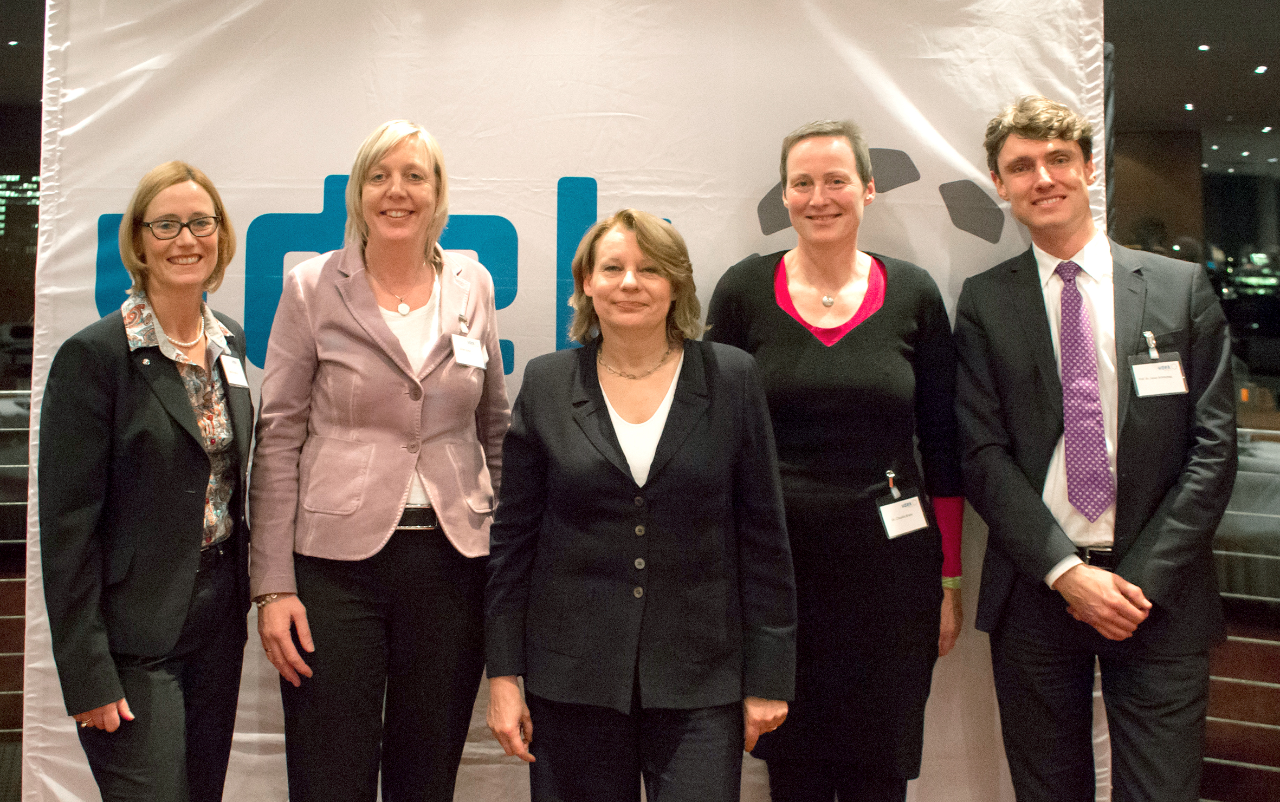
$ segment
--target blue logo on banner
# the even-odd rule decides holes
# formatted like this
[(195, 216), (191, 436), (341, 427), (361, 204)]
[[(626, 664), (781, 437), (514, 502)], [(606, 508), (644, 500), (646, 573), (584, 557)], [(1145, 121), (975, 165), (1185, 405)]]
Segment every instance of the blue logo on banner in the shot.
[[(245, 238), (245, 304), (243, 318), (249, 360), (260, 368), (264, 363), (268, 339), (282, 290), (284, 257), (291, 252), (326, 252), (342, 248), (346, 218), (345, 199), (346, 175), (329, 175), (324, 182), (322, 211), (318, 213), (271, 213), (258, 216), (249, 224)], [(504, 309), (516, 299), (518, 283), (518, 232), (507, 218), (494, 215), (451, 215), (440, 241), (442, 249), (474, 251), (494, 279), (496, 309)], [(559, 180), (557, 189), (556, 348), (571, 347), (567, 334), (573, 310), (567, 305), (573, 290), (571, 263), (579, 240), (596, 219), (597, 184), (594, 178), (566, 177)], [(118, 232), (122, 215), (106, 214), (99, 216), (94, 300), (100, 316), (118, 309), (131, 282), (118, 253)], [(513, 372), (515, 348), (510, 340), (499, 341), (505, 373)]]

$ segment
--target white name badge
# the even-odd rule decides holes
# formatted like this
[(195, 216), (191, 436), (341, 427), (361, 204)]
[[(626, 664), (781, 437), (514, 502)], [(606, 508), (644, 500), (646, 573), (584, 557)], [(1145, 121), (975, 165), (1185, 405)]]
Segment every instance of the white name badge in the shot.
[(226, 381), (233, 386), (247, 388), (248, 386), (246, 375), (240, 362), (233, 356), (229, 354), (224, 354), (220, 357), (220, 361)]
[(1186, 394), (1188, 390), (1178, 353), (1169, 353), (1155, 360), (1147, 356), (1130, 356), (1130, 360), (1136, 394), (1139, 398), (1176, 394)]
[(456, 334), (451, 335), (455, 359), (458, 363), (483, 369), (487, 367), (487, 357), (482, 344), (479, 340)]
[(883, 503), (879, 505), (879, 510), (888, 538), (892, 539), (913, 532), (927, 528), (928, 523), (918, 496), (911, 496), (889, 503)]

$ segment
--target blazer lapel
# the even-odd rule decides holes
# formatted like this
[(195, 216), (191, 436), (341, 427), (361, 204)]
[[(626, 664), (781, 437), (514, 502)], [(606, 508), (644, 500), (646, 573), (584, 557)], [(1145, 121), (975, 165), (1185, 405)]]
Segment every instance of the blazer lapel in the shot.
[(709, 394), (707, 386), (705, 357), (709, 350), (705, 350), (692, 341), (684, 340), (684, 363), (676, 380), (677, 384), (671, 407), (649, 471), (649, 480), (657, 476), (662, 468), (679, 450), (697, 423), (705, 416), (710, 404)]
[[(242, 473), (248, 466), (251, 441), (253, 417), (251, 396), (248, 388), (230, 385), (223, 370), (222, 375), (232, 426), (233, 437), (237, 445), (240, 461), (240, 469)], [(231, 352), (228, 356), (240, 362), (243, 358), (243, 344), (236, 341), (234, 335), (228, 335), (226, 339)]]
[(452, 335), (470, 336), (474, 323), (474, 309), (470, 303), (471, 295), (470, 282), (460, 276), (461, 268), (446, 264), (438, 275), (439, 311), (441, 334), (425, 360), (420, 375), (424, 377), (445, 362), (453, 353)]
[(158, 347), (145, 347), (130, 351), (130, 356), (136, 370), (142, 375), (161, 404), (168, 413), (199, 444), (202, 439), (188, 395), (176, 365), (161, 353)]
[(1139, 352), (1146, 293), (1146, 283), (1138, 264), (1129, 258), (1124, 248), (1111, 241), (1110, 245), (1113, 258), (1113, 272), (1115, 316), (1116, 369), (1119, 388), (1118, 394), (1117, 432), (1122, 432), (1131, 395), (1132, 382), (1128, 380), (1128, 356)]
[(366, 333), (405, 374), (412, 377), (412, 372), (406, 355), (398, 340), (382, 318), (375, 297), (367, 279), (362, 274), (366, 268), (355, 246), (349, 246), (340, 253), (337, 269), (341, 276), (335, 283), (338, 291), (353, 318)]
[(610, 419), (596, 371), (596, 355), (599, 343), (598, 339), (588, 346), (578, 349), (579, 358), (574, 374), (571, 400), (575, 422), (595, 448), (629, 480), (634, 484), (634, 480), (628, 463), (618, 441)]
[(1062, 386), (1056, 358), (1053, 351), (1053, 342), (1044, 300), (1043, 288), (1033, 252), (1029, 249), (1010, 269), (1009, 281), (1004, 284), (1008, 297), (1010, 313), (1018, 319), (1026, 342), (1031, 350), (1043, 385), (1041, 391), (1054, 400), (1053, 406), (1057, 413), (1058, 423), (1062, 422)]

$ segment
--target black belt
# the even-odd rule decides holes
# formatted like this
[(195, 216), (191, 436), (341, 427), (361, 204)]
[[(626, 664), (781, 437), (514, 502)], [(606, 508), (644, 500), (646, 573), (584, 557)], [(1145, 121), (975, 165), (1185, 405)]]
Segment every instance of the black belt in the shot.
[(203, 548), (200, 553), (200, 560), (197, 571), (201, 571), (206, 570), (211, 567), (222, 558), (230, 556), (232, 552), (230, 537)]
[(1114, 571), (1118, 565), (1119, 559), (1114, 549), (1110, 547), (1076, 547), (1076, 554), (1085, 564), (1109, 571)]
[(439, 528), (438, 520), (434, 509), (430, 507), (406, 507), (403, 512), (396, 528), (400, 530), (412, 530), (416, 531), (435, 530)]

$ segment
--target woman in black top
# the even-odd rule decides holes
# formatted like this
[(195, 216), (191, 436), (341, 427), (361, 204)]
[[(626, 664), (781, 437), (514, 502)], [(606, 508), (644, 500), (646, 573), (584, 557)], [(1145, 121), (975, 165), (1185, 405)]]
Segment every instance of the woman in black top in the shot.
[[(781, 165), (785, 203), (800, 241), (793, 251), (746, 259), (726, 272), (710, 301), (708, 338), (740, 347), (754, 355), (765, 386), (778, 448), (789, 534), (795, 563), (799, 617), (796, 697), (789, 719), (775, 732), (762, 736), (754, 754), (767, 760), (773, 800), (903, 800), (908, 779), (919, 774), (924, 710), (936, 656), (952, 647), (960, 622), (959, 587), (944, 589), (945, 574), (958, 579), (960, 482), (953, 398), (955, 359), (948, 316), (934, 281), (916, 265), (859, 251), (857, 237), (863, 213), (875, 194), (867, 147), (852, 123), (824, 122), (802, 127), (784, 141)], [(950, 536), (948, 565), (944, 565), (939, 523)], [(892, 529), (882, 520), (881, 507), (886, 506), (899, 519)], [(915, 454), (917, 438), (924, 471), (918, 469)]]

